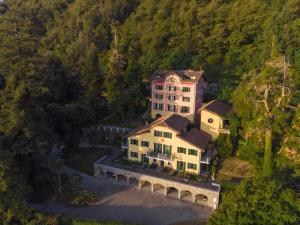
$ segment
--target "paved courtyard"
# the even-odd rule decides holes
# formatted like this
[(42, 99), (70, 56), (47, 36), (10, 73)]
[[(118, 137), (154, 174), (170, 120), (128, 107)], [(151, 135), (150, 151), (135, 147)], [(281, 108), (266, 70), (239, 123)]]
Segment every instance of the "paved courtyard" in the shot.
[[(82, 186), (97, 193), (100, 199), (96, 206), (84, 208), (78, 208), (66, 206), (55, 202), (48, 202), (45, 206), (31, 205), (36, 208), (47, 212), (58, 213), (85, 219), (95, 219), (103, 221), (117, 221), (147, 225), (168, 225), (176, 222), (185, 221), (199, 221), (208, 218), (214, 210), (211, 208), (163, 196), (162, 194), (158, 193), (151, 194), (149, 190), (138, 190), (136, 186), (129, 187), (121, 183), (116, 184), (114, 180), (109, 180), (102, 178), (95, 178), (79, 173), (82, 177)], [(72, 169), (65, 167), (63, 172), (74, 173)]]

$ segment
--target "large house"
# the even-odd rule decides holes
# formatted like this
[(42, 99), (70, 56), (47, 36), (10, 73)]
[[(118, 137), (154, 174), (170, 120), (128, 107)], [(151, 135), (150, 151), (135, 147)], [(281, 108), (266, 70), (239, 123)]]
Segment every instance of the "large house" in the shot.
[(195, 71), (190, 69), (188, 70), (158, 70), (153, 73), (151, 79), (152, 96), (151, 101), (152, 101), (151, 110), (151, 117), (155, 119), (168, 113), (175, 113), (187, 118), (192, 122), (198, 122), (197, 117), (197, 110), (201, 107), (203, 100), (203, 91), (205, 87), (206, 83), (203, 73), (203, 71)]
[(223, 133), (230, 134), (230, 126), (229, 121), (226, 117), (227, 113), (233, 112), (233, 110), (232, 106), (223, 102), (219, 100), (212, 100), (206, 104), (201, 107), (199, 111), (200, 117), (200, 129), (210, 134), (214, 140), (218, 137), (220, 133)]
[(159, 118), (152, 123), (141, 127), (128, 133), (128, 159), (132, 161), (137, 161), (143, 163), (151, 164), (153, 163), (163, 167), (167, 166), (180, 171), (184, 171), (199, 174), (210, 162), (214, 153), (211, 142), (212, 138), (210, 134), (196, 128), (188, 129), (190, 122), (188, 119), (177, 114), (168, 113)]

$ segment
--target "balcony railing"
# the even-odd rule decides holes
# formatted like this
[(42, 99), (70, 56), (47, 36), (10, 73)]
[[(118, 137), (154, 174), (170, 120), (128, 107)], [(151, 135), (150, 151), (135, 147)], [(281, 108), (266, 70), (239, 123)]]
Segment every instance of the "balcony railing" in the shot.
[(160, 153), (152, 151), (150, 152), (148, 152), (146, 156), (146, 157), (154, 159), (167, 161), (172, 162), (172, 156), (170, 155)]
[(123, 143), (122, 141), (121, 147), (123, 150), (128, 149), (128, 144), (127, 143)]
[(226, 125), (225, 125), (221, 128), (219, 128), (219, 132), (221, 133), (230, 134), (230, 126)]
[(210, 162), (213, 156), (214, 152), (212, 149), (211, 151), (209, 151), (204, 155), (202, 155), (200, 159), (200, 163), (206, 164), (210, 164)]

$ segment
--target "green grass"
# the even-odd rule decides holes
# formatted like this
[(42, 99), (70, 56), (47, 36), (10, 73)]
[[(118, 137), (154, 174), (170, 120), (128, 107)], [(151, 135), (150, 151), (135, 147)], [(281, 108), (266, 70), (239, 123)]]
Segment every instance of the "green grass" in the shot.
[(106, 148), (87, 147), (89, 148), (82, 148), (77, 152), (70, 152), (66, 154), (64, 154), (64, 159), (65, 165), (66, 165), (72, 168), (80, 171), (84, 173), (88, 174), (92, 176), (94, 174), (93, 163), (105, 155), (110, 154), (111, 154), (111, 149), (107, 148)]

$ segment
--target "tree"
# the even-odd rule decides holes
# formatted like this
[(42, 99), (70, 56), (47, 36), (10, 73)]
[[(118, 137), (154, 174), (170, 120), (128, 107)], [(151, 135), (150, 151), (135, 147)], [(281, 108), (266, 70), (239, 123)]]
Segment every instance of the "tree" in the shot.
[[(253, 71), (244, 77), (239, 86), (236, 90), (233, 96), (234, 108), (240, 118), (242, 118), (242, 125), (244, 128), (244, 132), (243, 137), (247, 140), (253, 139), (259, 149), (268, 148), (273, 146), (272, 140), (279, 142), (283, 141), (286, 131), (285, 127), (289, 124), (295, 112), (294, 108), (295, 101), (297, 101), (297, 87), (299, 84), (295, 70), (287, 63), (285, 57), (274, 53), (272, 60), (267, 61), (265, 65), (260, 72)], [(278, 149), (274, 149), (275, 152), (280, 150)]]
[(219, 156), (223, 159), (227, 158), (232, 155), (233, 146), (232, 143), (230, 135), (226, 134), (219, 134), (219, 135), (216, 141), (215, 140), (215, 145)]
[(244, 180), (238, 185), (236, 189), (223, 195), (221, 206), (209, 219), (209, 225), (228, 225), (237, 224), (242, 225), (259, 224), (282, 225), (296, 224), (300, 223), (300, 214), (299, 199), (297, 199), (296, 194), (291, 190), (283, 187), (280, 183), (268, 178), (258, 176), (257, 178), (251, 178)]
[(0, 219), (3, 225), (9, 224), (9, 222), (13, 220), (22, 218), (25, 206), (24, 199), (28, 190), (26, 186), (25, 182), (23, 178), (15, 164), (16, 164), (11, 153), (0, 140)]
[(104, 84), (106, 89), (106, 94), (108, 103), (111, 109), (114, 108), (112, 111), (114, 114), (119, 113), (123, 121), (125, 121), (125, 112), (127, 104), (127, 89), (125, 85), (125, 70), (127, 64), (122, 55), (119, 48), (119, 43), (116, 23), (114, 21), (112, 25), (113, 27), (112, 31), (113, 33), (113, 41), (112, 45), (113, 45), (112, 49), (110, 53), (108, 64), (107, 73)]
[(272, 148), (272, 132), (268, 130), (265, 136), (265, 148), (264, 161), (263, 170), (264, 176), (271, 177), (273, 173), (273, 165)]

